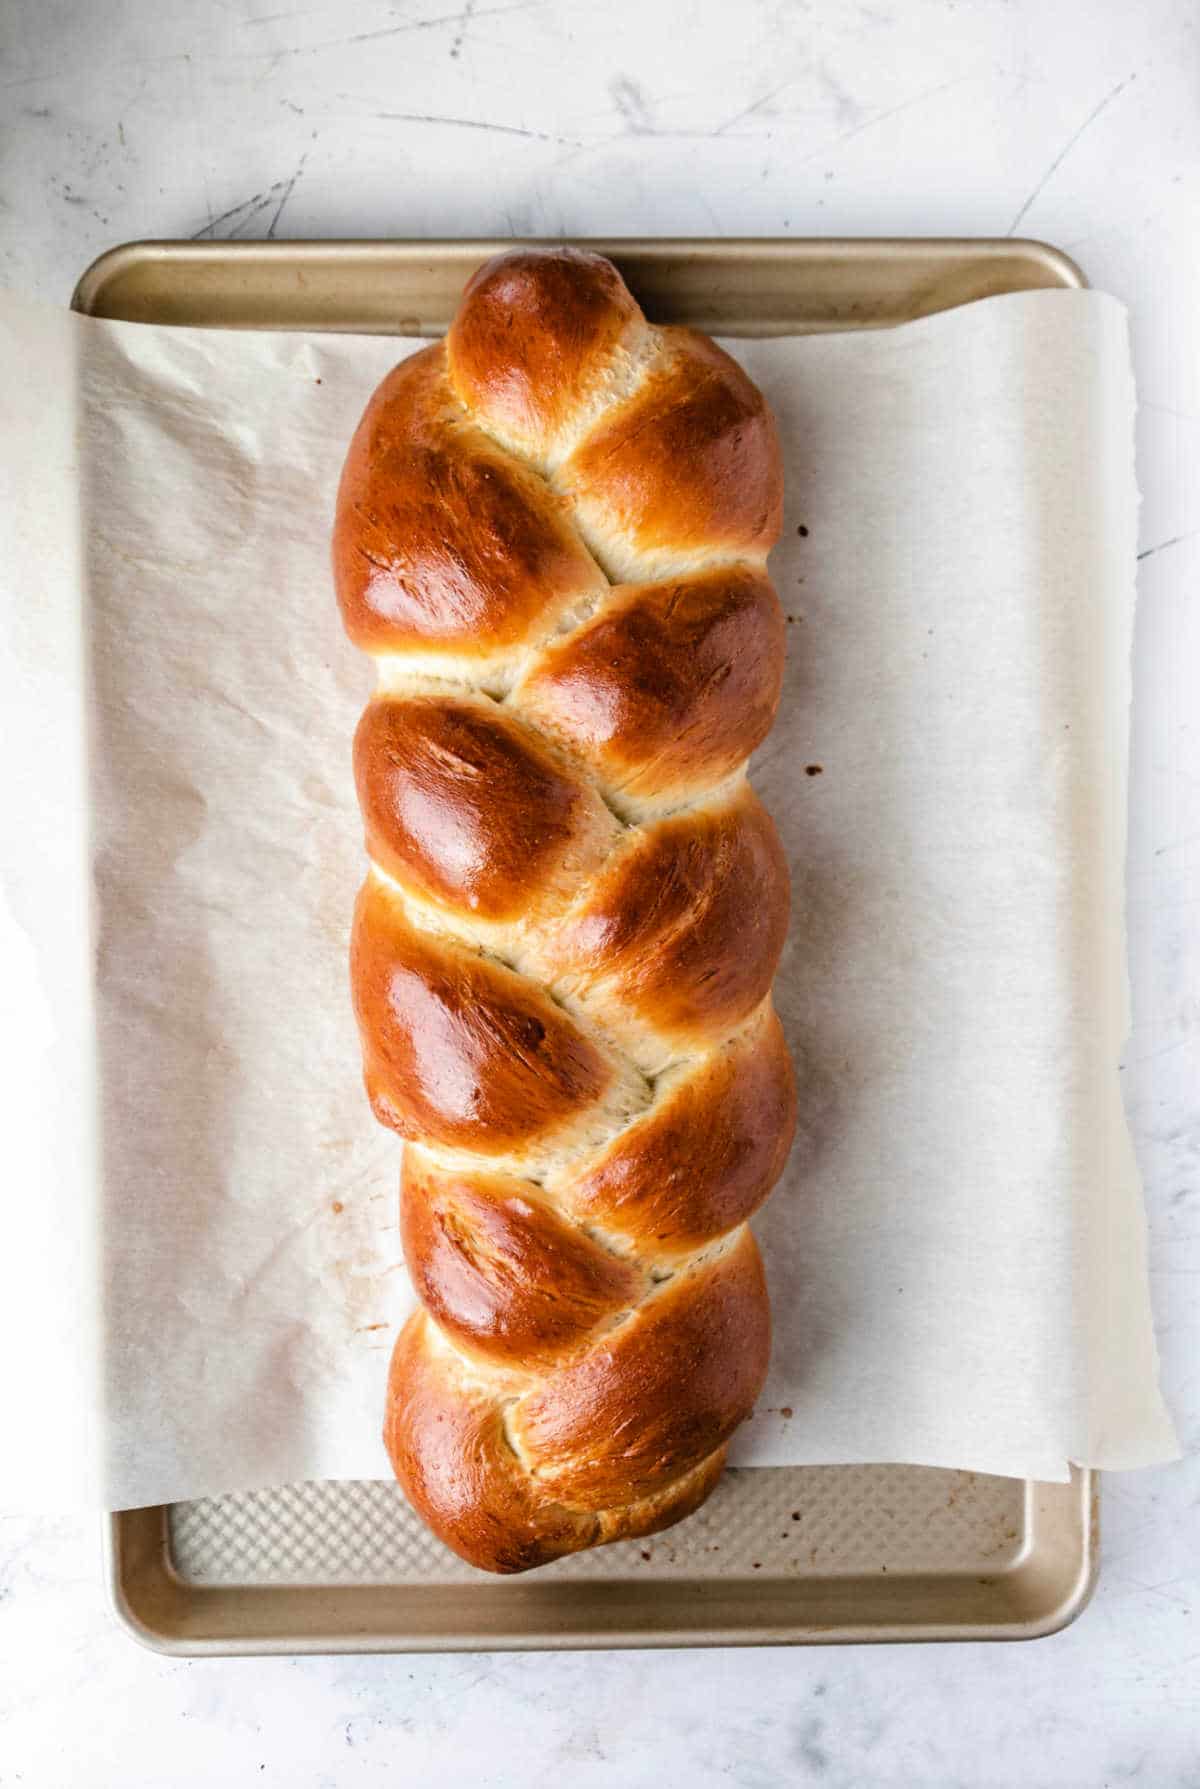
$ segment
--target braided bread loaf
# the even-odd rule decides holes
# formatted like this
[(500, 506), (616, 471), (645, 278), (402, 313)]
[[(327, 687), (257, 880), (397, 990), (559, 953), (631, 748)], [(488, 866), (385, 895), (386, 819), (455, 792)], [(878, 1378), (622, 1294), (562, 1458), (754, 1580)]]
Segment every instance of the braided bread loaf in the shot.
[(400, 1227), (421, 1309), (400, 1333), (391, 1365), (385, 1439), (398, 1478), (429, 1525), (469, 1562), (494, 1571), (520, 1571), (586, 1546), (658, 1530), (695, 1509), (717, 1482), (730, 1436), (760, 1392), (769, 1353), (769, 1311), (759, 1254), (746, 1222), (780, 1175), (795, 1125), (793, 1075), (769, 991), (787, 927), (788, 871), (774, 827), (745, 779), (746, 759), (771, 727), (782, 680), (784, 619), (763, 562), (781, 527), (780, 450), (765, 401), (736, 364), (704, 336), (649, 326), (610, 261), (564, 247), (499, 256), (471, 279), (447, 339), (401, 362), (374, 394), (349, 450), (338, 499), (334, 555), (340, 609), (351, 639), (375, 658), (379, 683), (355, 737), (355, 770), (371, 865), (354, 915), (351, 976), (369, 1096), (377, 1118), (405, 1138)]

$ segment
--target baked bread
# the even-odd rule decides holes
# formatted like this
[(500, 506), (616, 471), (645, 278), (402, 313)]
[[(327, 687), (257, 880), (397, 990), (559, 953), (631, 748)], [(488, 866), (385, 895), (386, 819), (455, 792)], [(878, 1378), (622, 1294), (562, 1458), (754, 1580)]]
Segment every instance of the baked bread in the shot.
[(565, 247), (519, 250), (487, 262), (469, 282), (447, 339), (400, 363), (374, 394), (351, 444), (338, 496), (334, 552), (337, 593), (349, 637), (376, 660), (378, 687), (357, 731), (353, 758), (371, 865), (353, 919), (351, 980), (374, 1114), (405, 1140), (400, 1213), (405, 1256), (422, 1307), (398, 1336), (390, 1372), (384, 1439), (401, 1485), (434, 1532), (476, 1567), (512, 1573), (604, 1541), (648, 1534), (695, 1510), (718, 1480), (729, 1439), (759, 1395), (769, 1356), (769, 1302), (749, 1218), (782, 1172), (795, 1121), (793, 1074), (769, 991), (787, 929), (788, 874), (776, 830), (746, 780), (746, 760), (771, 727), (781, 688), (785, 626), (764, 562), (782, 524), (777, 433), (762, 396), (732, 359), (701, 334), (649, 325), (609, 260)]

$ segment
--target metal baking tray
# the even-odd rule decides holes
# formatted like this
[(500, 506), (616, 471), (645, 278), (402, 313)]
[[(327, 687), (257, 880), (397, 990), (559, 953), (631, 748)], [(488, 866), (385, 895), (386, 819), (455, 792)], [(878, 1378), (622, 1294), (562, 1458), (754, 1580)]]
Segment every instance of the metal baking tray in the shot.
[[(660, 1535), (575, 1556), (525, 1578), (494, 1580), (462, 1564), (428, 1534), (395, 1485), (379, 1482), (306, 1483), (113, 1514), (106, 1535), (111, 1592), (117, 1614), (145, 1644), (176, 1655), (1035, 1638), (1064, 1626), (1084, 1608), (1097, 1568), (1097, 1481), (1083, 1470), (1061, 1485), (905, 1466), (855, 1465), (729, 1470), (711, 1500), (688, 1521)], [(886, 327), (997, 293), (1086, 283), (1070, 259), (1043, 244), (1003, 240), (627, 240), (594, 244), (617, 261), (650, 316), (732, 336)], [(437, 335), (446, 327), (470, 271), (508, 242), (476, 241), (137, 243), (110, 250), (81, 277), (72, 305), (91, 316), (180, 325)]]

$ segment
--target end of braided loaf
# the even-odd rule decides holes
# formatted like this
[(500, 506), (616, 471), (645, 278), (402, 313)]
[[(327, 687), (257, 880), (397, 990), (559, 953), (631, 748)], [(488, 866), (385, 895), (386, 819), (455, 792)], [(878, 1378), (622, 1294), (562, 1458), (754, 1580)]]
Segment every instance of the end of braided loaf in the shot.
[(695, 1510), (718, 1480), (729, 1439), (760, 1391), (769, 1355), (769, 1313), (761, 1260), (746, 1222), (782, 1173), (796, 1120), (793, 1074), (769, 992), (787, 927), (787, 868), (773, 825), (745, 780), (746, 759), (769, 731), (780, 695), (784, 626), (764, 560), (780, 529), (781, 477), (776, 433), (761, 395), (728, 355), (692, 331), (651, 327), (608, 260), (565, 248), (518, 251), (486, 263), (470, 282), (447, 339), (401, 363), (373, 396), (349, 451), (339, 495), (333, 554), (339, 601), (349, 636), (376, 659), (379, 684), (355, 737), (355, 772), (371, 866), (354, 917), (351, 978), (369, 1097), (377, 1116), (406, 1140), (400, 1209), (405, 1255), (422, 1308), (400, 1333), (391, 1367), (384, 1438), (399, 1480), (429, 1525), (468, 1561), (495, 1572), (521, 1571), (587, 1546), (652, 1532)]

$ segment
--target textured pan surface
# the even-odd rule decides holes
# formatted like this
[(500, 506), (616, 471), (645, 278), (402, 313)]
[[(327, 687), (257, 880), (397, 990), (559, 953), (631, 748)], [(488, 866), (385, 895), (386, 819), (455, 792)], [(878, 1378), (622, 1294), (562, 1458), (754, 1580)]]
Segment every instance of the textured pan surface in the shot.
[[(116, 1610), (144, 1643), (175, 1653), (274, 1653), (1036, 1637), (1066, 1624), (1084, 1607), (1096, 1567), (1096, 1481), (1088, 1472), (1060, 1486), (911, 1467), (867, 1465), (730, 1472), (702, 1511), (666, 1534), (569, 1558), (527, 1580), (491, 1582), (454, 1559), (429, 1535), (395, 1486), (383, 1482), (303, 1484), (115, 1514), (108, 1530), (110, 1581)], [(615, 257), (650, 316), (732, 336), (885, 327), (998, 293), (1085, 283), (1072, 261), (1043, 244), (1001, 241), (601, 241), (592, 245)], [(446, 326), (467, 276), (504, 242), (130, 244), (110, 251), (81, 277), (73, 307), (94, 316), (179, 325), (438, 335)]]

